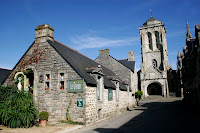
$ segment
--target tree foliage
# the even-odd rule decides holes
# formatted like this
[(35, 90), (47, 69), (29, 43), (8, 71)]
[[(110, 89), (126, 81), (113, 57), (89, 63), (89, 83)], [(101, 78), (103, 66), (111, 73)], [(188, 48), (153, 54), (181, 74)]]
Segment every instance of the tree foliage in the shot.
[(135, 97), (140, 99), (143, 94), (143, 92), (139, 90), (136, 92), (135, 93)]

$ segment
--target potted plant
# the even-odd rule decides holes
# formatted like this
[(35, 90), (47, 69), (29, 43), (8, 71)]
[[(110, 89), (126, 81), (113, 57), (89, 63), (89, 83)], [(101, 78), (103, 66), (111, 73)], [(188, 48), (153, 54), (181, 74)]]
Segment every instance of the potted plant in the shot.
[(63, 90), (64, 89), (64, 85), (60, 85), (62, 86), (59, 88)]
[(135, 93), (135, 98), (138, 98), (140, 101), (142, 94), (143, 96), (143, 92), (139, 90), (136, 92)]
[(137, 104), (138, 106), (138, 98), (140, 101), (142, 94), (143, 96), (143, 92), (139, 90), (136, 92), (135, 91), (135, 96)]
[(49, 115), (47, 111), (44, 111), (40, 112), (39, 116), (40, 120), (40, 124), (43, 126), (47, 125), (46, 124), (47, 119), (48, 120)]

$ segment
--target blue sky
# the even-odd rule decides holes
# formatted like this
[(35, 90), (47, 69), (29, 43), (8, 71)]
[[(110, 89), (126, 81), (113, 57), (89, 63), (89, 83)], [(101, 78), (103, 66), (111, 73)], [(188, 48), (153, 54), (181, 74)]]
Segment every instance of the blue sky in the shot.
[(134, 51), (136, 58), (136, 66), (138, 71), (140, 69), (141, 59), (141, 54), (140, 37), (138, 28), (146, 22), (150, 16), (150, 8), (152, 11), (152, 16), (157, 19), (165, 23), (165, 25), (167, 32), (167, 38), (169, 62), (175, 70), (176, 68), (176, 59), (178, 51), (182, 51), (182, 47), (185, 46), (186, 22), (188, 20), (192, 35), (194, 38), (194, 32), (195, 24), (200, 24), (200, 0), (0, 0), (0, 17), (1, 15), (0, 24), (1, 28), (0, 33), (0, 68), (5, 68), (12, 69), (34, 40), (35, 34), (35, 28), (39, 25), (47, 23), (51, 25), (55, 30), (53, 34), (55, 39), (77, 50), (92, 59), (96, 59), (99, 49), (110, 48), (111, 56), (117, 59), (125, 59), (128, 55), (128, 51)]

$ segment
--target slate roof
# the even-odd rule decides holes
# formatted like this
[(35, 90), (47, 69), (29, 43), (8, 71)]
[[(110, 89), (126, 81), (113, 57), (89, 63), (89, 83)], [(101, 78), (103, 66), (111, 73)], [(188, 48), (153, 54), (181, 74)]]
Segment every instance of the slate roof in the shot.
[[(160, 20), (155, 19), (154, 17), (150, 17), (143, 25), (148, 25), (148, 22), (158, 21)], [(160, 21), (160, 22), (161, 22), (162, 21)]]
[[(78, 73), (80, 77), (84, 79), (84, 80), (87, 84), (91, 84), (95, 85), (97, 84), (95, 79), (90, 75), (86, 69), (87, 68), (91, 68), (98, 67), (98, 65), (101, 65), (104, 74), (104, 83), (105, 87), (110, 88), (116, 89), (115, 88), (115, 86), (107, 76), (116, 76), (116, 74), (114, 72), (98, 63), (91, 59), (85, 56), (73, 49), (57, 41), (58, 40), (52, 41), (48, 40), (48, 42), (63, 58), (76, 72), (77, 73)], [(127, 89), (121, 82), (120, 84), (120, 89), (123, 90), (127, 90)]]
[(135, 65), (135, 61), (128, 61), (128, 59), (124, 59), (122, 60), (118, 60), (119, 62), (128, 68), (133, 72), (134, 72)]
[(0, 68), (0, 86), (2, 84), (6, 77), (10, 74), (11, 70)]

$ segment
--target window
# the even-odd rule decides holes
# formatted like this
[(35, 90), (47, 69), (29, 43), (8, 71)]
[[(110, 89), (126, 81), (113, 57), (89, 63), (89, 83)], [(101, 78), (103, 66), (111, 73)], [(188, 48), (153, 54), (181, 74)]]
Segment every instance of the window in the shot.
[(46, 74), (46, 80), (49, 81), (50, 79), (50, 74)]
[(113, 90), (112, 89), (108, 89), (108, 101), (114, 100), (113, 99)]
[(158, 49), (159, 45), (159, 32), (157, 31), (155, 31), (156, 42), (156, 46)]
[(65, 86), (65, 82), (64, 81), (65, 77), (64, 73), (60, 73), (59, 75), (59, 79), (60, 81), (59, 86), (61, 90), (64, 90)]
[(152, 41), (152, 35), (149, 31), (148, 33), (148, 37), (149, 43), (149, 49), (153, 50)]
[(157, 68), (157, 62), (154, 58), (152, 63), (154, 68)]
[(161, 32), (160, 39), (161, 37), (161, 42), (163, 42), (162, 35), (162, 34)]
[(64, 80), (64, 73), (60, 73), (60, 79), (63, 80)]
[(45, 77), (45, 90), (50, 90), (50, 74), (46, 74)]

